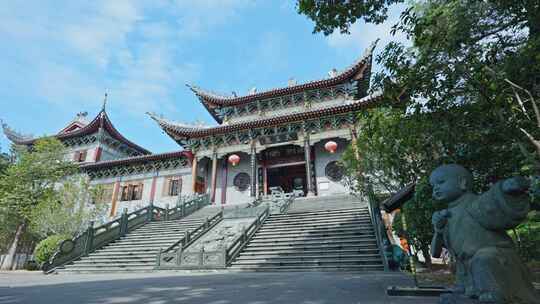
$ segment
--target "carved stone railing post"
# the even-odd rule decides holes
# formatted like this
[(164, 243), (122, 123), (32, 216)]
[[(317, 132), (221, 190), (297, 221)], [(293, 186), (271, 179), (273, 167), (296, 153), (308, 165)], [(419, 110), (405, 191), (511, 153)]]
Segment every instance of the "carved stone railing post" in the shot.
[(84, 254), (87, 255), (91, 252), (93, 244), (94, 232), (94, 221), (90, 221), (86, 232), (86, 237), (84, 250)]
[(154, 210), (153, 202), (150, 202), (147, 208), (148, 209), (147, 216), (147, 222), (151, 222), (153, 219), (153, 208)]
[(160, 248), (159, 248), (157, 256), (156, 265), (159, 266), (161, 265), (161, 260), (162, 250), (164, 249)]
[(185, 239), (185, 243), (189, 243), (191, 237), (190, 233), (191, 234), (190, 230), (188, 230), (187, 229), (186, 234), (184, 241)]
[(119, 233), (120, 237), (124, 237), (127, 232), (128, 226), (128, 209), (126, 208), (124, 208), (120, 219), (120, 228)]

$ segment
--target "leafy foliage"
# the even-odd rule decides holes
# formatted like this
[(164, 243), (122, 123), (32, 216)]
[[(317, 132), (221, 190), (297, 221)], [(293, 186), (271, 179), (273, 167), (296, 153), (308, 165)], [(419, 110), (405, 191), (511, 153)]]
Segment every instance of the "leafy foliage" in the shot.
[(34, 251), (34, 257), (37, 262), (41, 264), (49, 260), (59, 247), (60, 243), (65, 240), (71, 237), (67, 235), (52, 235), (39, 242)]
[(471, 170), (475, 179), (475, 190), (482, 191), (495, 181), (516, 174), (530, 175), (540, 173), (539, 159), (534, 148), (520, 129), (529, 130), (534, 138), (540, 138), (540, 128), (528, 114), (533, 112), (531, 102), (520, 105), (513, 88), (504, 81), (505, 77), (532, 93), (537, 101), (540, 91), (540, 0), (516, 1), (463, 1), (457, 0), (405, 1), (299, 1), (297, 9), (315, 22), (314, 32), (323, 32), (326, 36), (336, 29), (347, 33), (352, 24), (359, 19), (376, 24), (385, 20), (388, 7), (396, 3), (403, 2), (407, 6), (392, 31), (404, 33), (412, 43), (412, 48), (398, 42), (390, 42), (375, 60), (384, 68), (373, 79), (374, 88), (381, 89), (390, 101), (405, 92), (406, 96), (397, 103), (389, 103), (361, 114), (359, 136), (356, 146), (347, 153), (344, 161), (357, 172), (360, 191), (370, 182), (376, 190), (392, 192), (416, 180), (421, 190), (402, 210), (409, 221), (411, 241), (421, 248), (431, 239), (430, 213), (435, 209), (424, 182), (432, 169), (443, 163), (459, 163)]
[(17, 150), (16, 155), (17, 162), (10, 166), (0, 180), (0, 208), (10, 213), (14, 217), (24, 221), (30, 221), (32, 216), (33, 209), (40, 203), (52, 200), (55, 194), (55, 185), (61, 182), (63, 178), (76, 172), (76, 166), (64, 159), (64, 145), (59, 141), (52, 138), (49, 138), (37, 141), (31, 150), (23, 148)]
[(45, 200), (39, 203), (32, 211), (32, 230), (40, 236), (45, 237), (51, 235), (69, 235), (73, 236), (81, 232), (87, 228), (89, 221), (104, 218), (107, 210), (107, 205), (103, 203), (95, 203), (96, 199), (102, 191), (99, 187), (91, 187), (87, 178), (83, 176), (72, 176), (64, 179), (50, 200)]
[(322, 32), (326, 35), (331, 34), (335, 28), (339, 28), (342, 33), (348, 33), (351, 25), (355, 23), (358, 19), (362, 19), (370, 23), (380, 23), (387, 19), (387, 12), (388, 8), (391, 4), (403, 2), (403, 0), (375, 0), (353, 1), (328, 1), (306, 0), (299, 0), (297, 3), (297, 9), (299, 13), (306, 15), (316, 23), (314, 32)]
[[(416, 185), (414, 197), (405, 204), (397, 215), (393, 223), (393, 230), (400, 236), (405, 236), (410, 243), (409, 244), (422, 251), (425, 258), (429, 261), (429, 248), (433, 235), (433, 231), (431, 225), (431, 216), (434, 212), (445, 208), (444, 204), (436, 201), (431, 198), (431, 187), (428, 182), (428, 180), (424, 178), (417, 183)], [(403, 216), (405, 216), (407, 228), (406, 232), (403, 228)]]

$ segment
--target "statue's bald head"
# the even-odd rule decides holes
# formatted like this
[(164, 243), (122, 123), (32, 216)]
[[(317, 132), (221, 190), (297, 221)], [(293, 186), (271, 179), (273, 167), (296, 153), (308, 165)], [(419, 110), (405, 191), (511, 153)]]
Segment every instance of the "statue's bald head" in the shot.
[(433, 187), (433, 197), (438, 200), (442, 200), (451, 201), (457, 198), (464, 193), (472, 190), (473, 183), (473, 179), (471, 174), (468, 170), (461, 166), (456, 164), (448, 164), (437, 167), (430, 175), (430, 183)]

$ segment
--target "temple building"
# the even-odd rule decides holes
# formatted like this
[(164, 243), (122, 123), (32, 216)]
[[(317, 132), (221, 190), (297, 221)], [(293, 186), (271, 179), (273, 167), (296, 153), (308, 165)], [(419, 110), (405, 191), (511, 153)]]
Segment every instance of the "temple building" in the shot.
[[(122, 209), (135, 210), (151, 202), (158, 206), (173, 205), (183, 197), (198, 193), (208, 193), (213, 204), (221, 205), (244, 204), (274, 192), (294, 193), (297, 197), (324, 196), (349, 192), (342, 169), (338, 162), (347, 146), (355, 140), (358, 131), (356, 125), (357, 114), (368, 107), (376, 106), (383, 97), (379, 94), (368, 94), (373, 47), (349, 67), (341, 71), (332, 70), (326, 78), (301, 84), (290, 80), (288, 86), (260, 92), (253, 89), (245, 96), (226, 96), (210, 92), (193, 85), (187, 85), (215, 120), (214, 126), (184, 124), (152, 113), (147, 114), (180, 146), (179, 151), (157, 154), (153, 154), (125, 138), (112, 124), (104, 107), (93, 120), (87, 121), (87, 113), (79, 113), (75, 119), (54, 136), (67, 146), (67, 157), (78, 163), (94, 184), (103, 186), (106, 191), (102, 198), (103, 202), (110, 203), (110, 216), (116, 216)], [(4, 133), (14, 144), (31, 145), (37, 138), (21, 135), (3, 123)]]

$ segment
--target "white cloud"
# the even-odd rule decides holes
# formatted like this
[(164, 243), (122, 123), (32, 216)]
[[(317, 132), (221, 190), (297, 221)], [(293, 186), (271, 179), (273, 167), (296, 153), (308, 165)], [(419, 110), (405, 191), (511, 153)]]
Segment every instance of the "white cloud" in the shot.
[(187, 0), (178, 0), (174, 2), (174, 11), (178, 12), (177, 17), (179, 32), (180, 36), (193, 37), (197, 37), (212, 29), (229, 21), (237, 15), (239, 11), (253, 4), (253, 1), (245, 0), (199, 0), (195, 1)]

